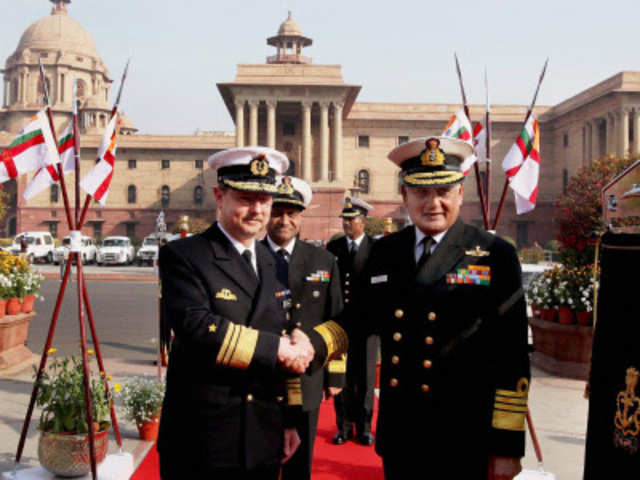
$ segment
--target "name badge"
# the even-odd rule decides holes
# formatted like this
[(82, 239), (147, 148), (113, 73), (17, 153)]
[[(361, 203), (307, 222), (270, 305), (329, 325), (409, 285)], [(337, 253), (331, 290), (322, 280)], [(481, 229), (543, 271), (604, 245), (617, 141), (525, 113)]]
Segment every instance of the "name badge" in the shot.
[(371, 284), (373, 284), (384, 283), (388, 281), (388, 275), (386, 274), (382, 275), (380, 275), (371, 277)]

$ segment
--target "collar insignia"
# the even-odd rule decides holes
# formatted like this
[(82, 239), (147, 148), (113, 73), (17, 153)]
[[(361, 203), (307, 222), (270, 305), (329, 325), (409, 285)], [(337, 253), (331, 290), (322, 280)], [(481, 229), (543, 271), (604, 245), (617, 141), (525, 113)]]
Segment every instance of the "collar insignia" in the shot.
[(208, 329), (210, 333), (214, 333), (217, 329), (216, 325), (215, 324), (211, 324), (208, 328)]
[(422, 165), (431, 167), (440, 166), (444, 164), (445, 155), (439, 147), (441, 145), (439, 140), (435, 138), (431, 138), (426, 141), (426, 149), (422, 153), (420, 157)]
[(483, 257), (488, 256), (491, 254), (487, 251), (481, 249), (480, 246), (476, 246), (473, 250), (469, 250), (465, 251), (465, 255), (477, 257)]
[(634, 368), (629, 367), (626, 372), (626, 376), (625, 380), (626, 386), (625, 390), (619, 392), (616, 398), (617, 409), (614, 421), (615, 428), (614, 437), (614, 443), (616, 447), (621, 448), (629, 453), (636, 453), (638, 446), (638, 436), (640, 433), (640, 399), (636, 394), (636, 389), (640, 373)]
[(260, 155), (252, 159), (250, 163), (250, 170), (253, 175), (263, 177), (267, 175), (269, 168), (269, 166), (265, 156), (264, 155)]
[(218, 299), (226, 300), (231, 301), (237, 301), (237, 299), (236, 295), (232, 293), (229, 289), (225, 288), (222, 289), (216, 293), (215, 298)]

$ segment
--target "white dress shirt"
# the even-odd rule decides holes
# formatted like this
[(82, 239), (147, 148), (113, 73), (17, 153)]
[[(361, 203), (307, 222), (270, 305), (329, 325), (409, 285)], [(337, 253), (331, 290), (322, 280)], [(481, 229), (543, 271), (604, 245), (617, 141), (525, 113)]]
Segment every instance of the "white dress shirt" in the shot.
[[(424, 246), (423, 239), (428, 236), (420, 230), (417, 226), (414, 226), (416, 235), (415, 234), (416, 239), (414, 247), (414, 253), (416, 264), (418, 262), (422, 255), (424, 251)], [(433, 242), (429, 253), (432, 254), (447, 232), (447, 229), (445, 231), (432, 236)]]
[(222, 232), (229, 240), (233, 246), (238, 252), (241, 256), (245, 250), (249, 250), (251, 253), (251, 263), (255, 273), (259, 277), (257, 265), (257, 261), (255, 245), (255, 240), (254, 238), (249, 247), (245, 247), (244, 245), (229, 234), (223, 227), (220, 222), (216, 222), (218, 226)]

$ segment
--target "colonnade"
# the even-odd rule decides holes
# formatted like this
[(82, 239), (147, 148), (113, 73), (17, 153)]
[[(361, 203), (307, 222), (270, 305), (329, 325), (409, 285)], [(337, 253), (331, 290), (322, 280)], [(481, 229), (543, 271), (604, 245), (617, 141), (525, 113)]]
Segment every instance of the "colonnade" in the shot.
[[(586, 121), (584, 125), (585, 142), (584, 146), (585, 160), (590, 162), (595, 160), (603, 154), (610, 153), (622, 156), (630, 153), (633, 154), (640, 153), (640, 105), (634, 106), (625, 106), (619, 109), (591, 119)], [(632, 142), (630, 142), (630, 127), (633, 131)], [(601, 135), (602, 129), (605, 135)]]

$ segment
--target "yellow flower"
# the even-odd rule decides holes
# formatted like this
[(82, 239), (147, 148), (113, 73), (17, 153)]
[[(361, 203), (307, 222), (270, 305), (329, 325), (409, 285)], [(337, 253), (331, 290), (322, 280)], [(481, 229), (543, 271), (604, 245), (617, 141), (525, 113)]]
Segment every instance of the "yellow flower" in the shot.
[(112, 375), (108, 375), (107, 378), (107, 380), (110, 380), (108, 381), (112, 380), (113, 376), (112, 378)]
[(122, 388), (120, 384), (116, 383), (114, 386), (114, 390), (116, 393), (120, 393), (120, 392)]
[(56, 354), (57, 350), (56, 348), (51, 348), (46, 352), (50, 355)]
[(89, 355), (93, 355), (95, 353), (94, 350), (90, 349), (88, 351), (87, 349), (87, 354)]

